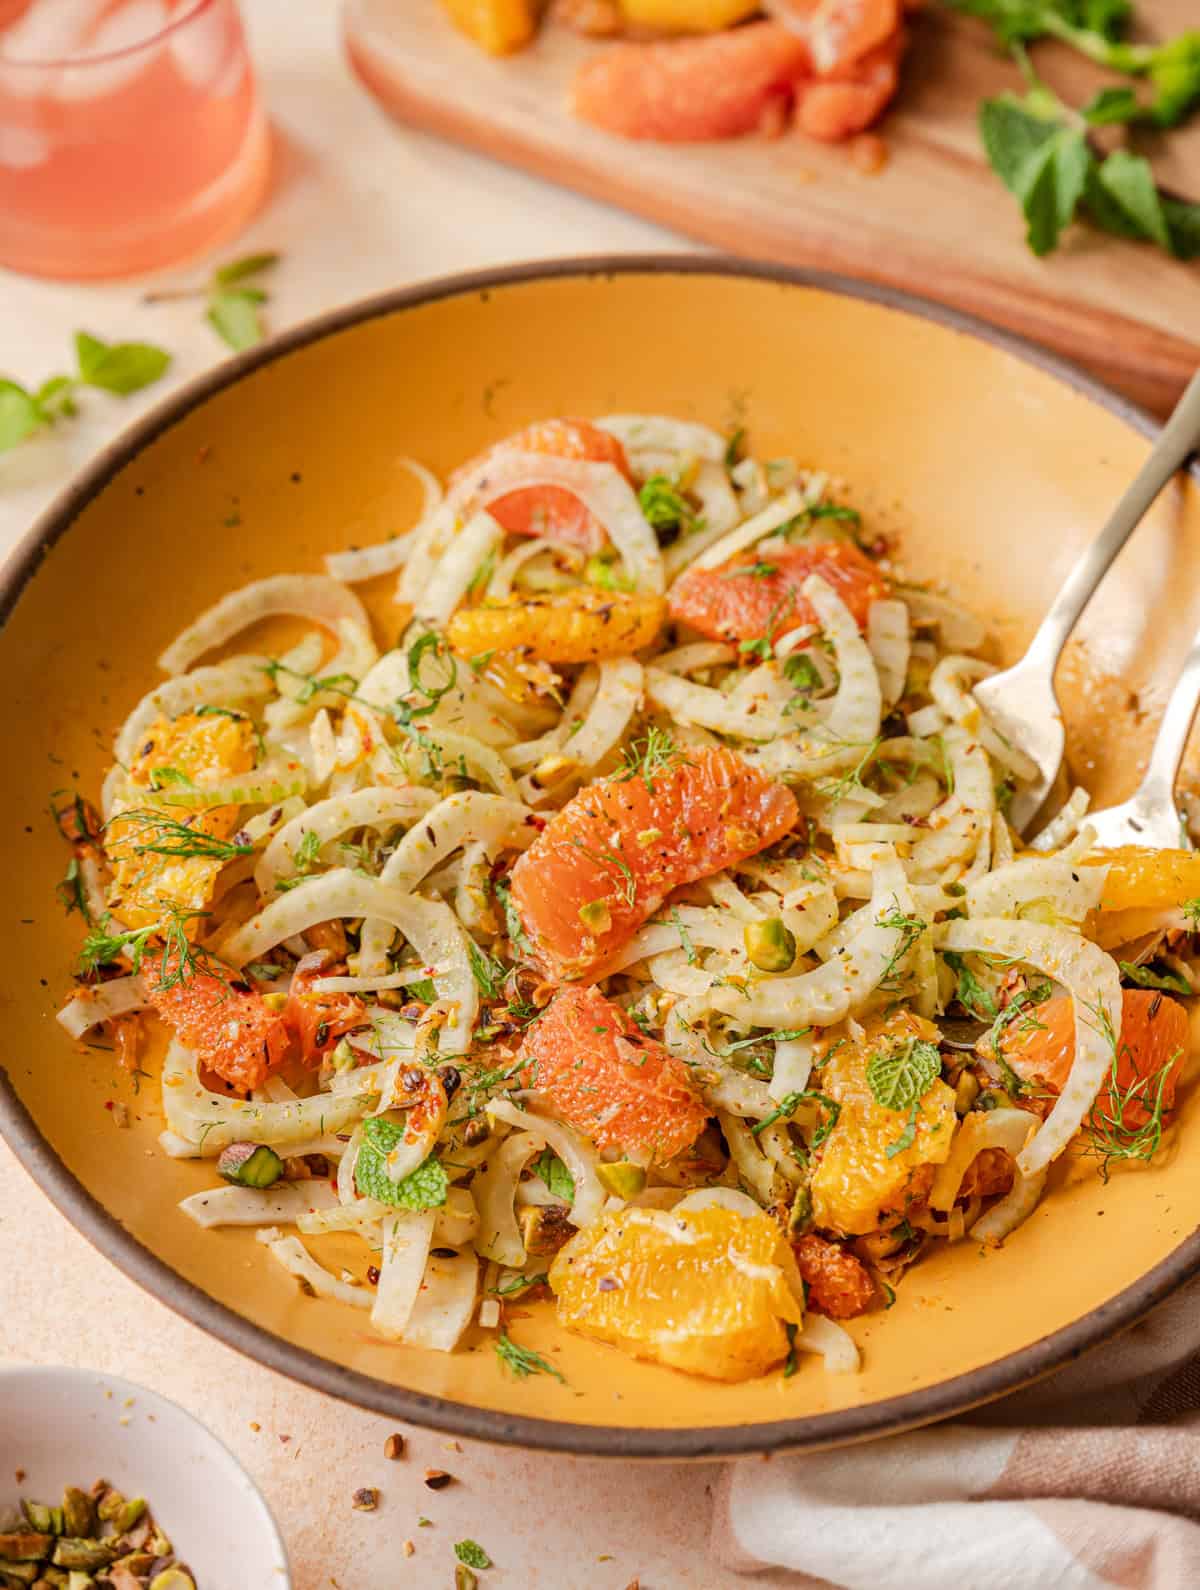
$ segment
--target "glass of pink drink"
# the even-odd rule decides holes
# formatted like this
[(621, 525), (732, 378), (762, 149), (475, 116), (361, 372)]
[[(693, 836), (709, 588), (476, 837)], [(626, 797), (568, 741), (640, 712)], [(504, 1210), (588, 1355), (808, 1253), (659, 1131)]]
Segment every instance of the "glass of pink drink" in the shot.
[(114, 276), (151, 269), (200, 251), (235, 233), (259, 206), (270, 176), (270, 130), (260, 103), (235, 0), (0, 0), (0, 264), (31, 274), (78, 279)]

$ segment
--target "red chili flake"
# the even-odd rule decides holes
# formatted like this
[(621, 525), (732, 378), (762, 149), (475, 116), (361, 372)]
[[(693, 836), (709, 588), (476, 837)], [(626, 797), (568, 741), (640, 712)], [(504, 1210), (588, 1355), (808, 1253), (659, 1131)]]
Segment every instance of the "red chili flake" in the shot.
[(372, 1286), (377, 1286), (380, 1279), (380, 1271), (378, 1267), (371, 1265), (367, 1269), (367, 1280)]
[(598, 1284), (598, 1290), (605, 1293), (612, 1292), (619, 1289), (619, 1283), (616, 1278), (609, 1276), (600, 1277)]

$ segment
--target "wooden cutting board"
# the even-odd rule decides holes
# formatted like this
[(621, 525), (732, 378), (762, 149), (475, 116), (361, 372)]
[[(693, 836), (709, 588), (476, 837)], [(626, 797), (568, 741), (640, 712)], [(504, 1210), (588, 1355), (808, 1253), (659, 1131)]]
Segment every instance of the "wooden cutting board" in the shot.
[[(844, 148), (819, 145), (798, 135), (695, 145), (631, 144), (583, 124), (570, 114), (569, 91), (577, 65), (599, 46), (560, 26), (546, 27), (532, 48), (503, 60), (488, 58), (449, 26), (436, 0), (352, 0), (347, 11), (348, 52), (360, 77), (394, 116), (739, 254), (828, 269), (928, 295), (1015, 329), (1085, 364), (1102, 378), (1161, 413), (1169, 408), (1200, 361), (1200, 262), (1181, 265), (1148, 246), (1125, 243), (1077, 225), (1056, 254), (1041, 262), (1027, 252), (1019, 209), (983, 162), (975, 124), (979, 99), (1020, 85), (1016, 68), (994, 50), (988, 28), (935, 8), (916, 18), (900, 98), (882, 126), (891, 157), (880, 174), (857, 172)], [(1179, 195), (1200, 201), (1200, 126), (1200, 121), (1166, 139), (1147, 141), (1160, 180)], [(1054, 46), (1037, 50), (1039, 68), (1069, 101), (1080, 103), (1105, 79), (1086, 63)], [(1139, 15), (1157, 38), (1196, 24), (1196, 0), (1140, 0)]]

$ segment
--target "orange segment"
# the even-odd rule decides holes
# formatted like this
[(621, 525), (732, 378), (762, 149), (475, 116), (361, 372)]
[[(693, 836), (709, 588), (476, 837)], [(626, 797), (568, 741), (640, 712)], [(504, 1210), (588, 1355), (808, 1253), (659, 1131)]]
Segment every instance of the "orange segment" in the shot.
[[(578, 546), (590, 552), (598, 551), (608, 538), (602, 525), (569, 489), (557, 486), (532, 486), (508, 493), (488, 504), (488, 512), (510, 533), (532, 536), (541, 536)], [(630, 473), (623, 447), (614, 436), (583, 419), (554, 419), (536, 423), (495, 445), (492, 449), (454, 474), (452, 484), (493, 459), (514, 452), (543, 454), (555, 457), (612, 464), (628, 477)]]
[(558, 979), (578, 979), (597, 969), (653, 914), (674, 888), (719, 871), (769, 846), (792, 828), (798, 813), (793, 793), (725, 749), (688, 752), (653, 772), (596, 783), (579, 792), (551, 821), (512, 870), (512, 895), (538, 960)]
[[(227, 840), (238, 827), (239, 807), (224, 807), (193, 811), (170, 805), (172, 780), (213, 781), (251, 769), (255, 760), (253, 729), (248, 719), (187, 713), (172, 721), (160, 718), (144, 734), (138, 756), (129, 769), (130, 797), (120, 804), (105, 831), (105, 848), (114, 873), (108, 900), (113, 911), (130, 927), (145, 927), (171, 912), (196, 913), (206, 908), (225, 860), (210, 856), (171, 856), (149, 847), (186, 848), (187, 835), (179, 831), (180, 825), (198, 835)], [(163, 813), (163, 826), (151, 820), (157, 812)]]
[(1169, 909), (1200, 897), (1200, 852), (1179, 849), (1163, 850), (1127, 846), (1093, 853), (1085, 864), (1107, 864), (1109, 869), (1100, 904), (1101, 911), (1116, 911), (1136, 908)]
[(633, 653), (654, 642), (666, 614), (666, 601), (658, 595), (610, 593), (580, 587), (555, 597), (531, 598), (499, 605), (463, 609), (453, 615), (446, 630), (451, 648), (461, 656), (472, 657), (482, 653), (519, 651), (532, 658), (561, 663), (584, 663)]
[(800, 1282), (791, 1253), (778, 1225), (767, 1215), (743, 1216), (722, 1207), (672, 1212), (632, 1208), (607, 1214), (579, 1233), (557, 1254), (549, 1273), (560, 1325), (613, 1344), (636, 1356), (711, 1378), (733, 1382), (761, 1375), (782, 1361), (789, 1347), (784, 1322), (801, 1324)]
[(570, 987), (561, 990), (527, 1034), (520, 1057), (527, 1063), (520, 1084), (544, 1095), (558, 1116), (594, 1141), (601, 1150), (611, 1149), (641, 1161), (670, 1159), (692, 1144), (705, 1126), (708, 1111), (692, 1087), (685, 1066), (659, 1042), (644, 1035), (621, 1010), (593, 988)]
[[(1189, 1018), (1184, 1007), (1165, 993), (1139, 989), (1122, 990), (1122, 1018), (1117, 1057), (1116, 1088), (1123, 1096), (1142, 1079), (1155, 1077), (1168, 1066), (1162, 1096), (1164, 1111), (1170, 1112), (1189, 1043)], [(1068, 995), (1055, 995), (1032, 1012), (1039, 1025), (1021, 1029), (1021, 1023), (1014, 1024), (1001, 1036), (1000, 1049), (1005, 1059), (1023, 1080), (1060, 1092), (1073, 1064), (1075, 1043), (1073, 1002)], [(1150, 1115), (1137, 1097), (1126, 1099), (1121, 1118), (1126, 1129), (1134, 1130), (1143, 1125)], [(1113, 1114), (1117, 1107), (1110, 1078), (1096, 1101), (1102, 1114)], [(1152, 1103), (1157, 1097), (1157, 1082), (1151, 1093)]]
[(877, 1102), (865, 1075), (873, 1054), (913, 1038), (937, 1043), (937, 1028), (906, 1010), (885, 1019), (868, 1022), (863, 1039), (836, 1045), (811, 1085), (838, 1101), (841, 1113), (820, 1153), (810, 1184), (814, 1223), (822, 1229), (846, 1235), (862, 1235), (877, 1229), (885, 1210), (903, 1214), (906, 1190), (920, 1167), (942, 1163), (949, 1155), (956, 1122), (953, 1091), (940, 1079), (934, 1081), (920, 1100), (911, 1143), (888, 1156), (888, 1149), (905, 1140), (910, 1111), (886, 1109)]
[(750, 551), (715, 569), (691, 569), (676, 582), (669, 595), (669, 615), (713, 639), (733, 643), (762, 638), (770, 627), (776, 638), (817, 620), (812, 607), (800, 593), (805, 580), (814, 573), (826, 581), (843, 600), (861, 627), (865, 627), (871, 603), (888, 595), (887, 583), (870, 560), (850, 542), (824, 541), (785, 546), (765, 557)]
[[(143, 959), (142, 974), (151, 1004), (174, 1029), (180, 1041), (197, 1054), (205, 1068), (241, 1092), (257, 1089), (286, 1056), (289, 1040), (283, 1016), (270, 1010), (261, 996), (238, 978), (237, 974), (209, 957), (191, 973), (164, 989), (163, 954), (154, 948)], [(179, 970), (174, 953), (167, 960), (167, 980)]]

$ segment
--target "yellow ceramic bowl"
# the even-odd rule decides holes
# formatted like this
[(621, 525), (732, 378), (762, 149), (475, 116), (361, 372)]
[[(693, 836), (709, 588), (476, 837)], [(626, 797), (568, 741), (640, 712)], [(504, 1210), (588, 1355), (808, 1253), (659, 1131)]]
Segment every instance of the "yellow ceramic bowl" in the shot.
[[(689, 1379), (556, 1331), (549, 1305), (532, 1305), (518, 1332), (565, 1375), (512, 1380), (481, 1332), (451, 1357), (370, 1341), (357, 1313), (304, 1297), (244, 1233), (200, 1234), (175, 1204), (211, 1179), (211, 1167), (168, 1160), (158, 1149), (157, 1087), (115, 1073), (109, 1053), (72, 1044), (54, 1022), (81, 935), (53, 898), (65, 855), (46, 810), (52, 789), (96, 791), (116, 727), (155, 675), (154, 657), (186, 620), (232, 586), (280, 570), (318, 570), (322, 552), (387, 536), (411, 519), (417, 494), (395, 460), (408, 453), (444, 473), (494, 439), (537, 417), (649, 409), (747, 429), (759, 455), (793, 454), (846, 480), (870, 524), (898, 535), (911, 574), (941, 583), (992, 620), (1000, 652), (1016, 654), (1069, 566), (1147, 452), (1151, 421), (1043, 354), (930, 305), (818, 277), (691, 259), (537, 266), (418, 288), (336, 313), (214, 370), (133, 429), (61, 497), (5, 571), (0, 760), (4, 778), (3, 1055), (0, 1125), (48, 1194), (112, 1260), (198, 1324), (284, 1373), (382, 1412), (464, 1435), (586, 1453), (682, 1457), (813, 1446), (895, 1431), (992, 1398), (1057, 1366), (1137, 1318), (1200, 1266), (1200, 1108), (1194, 1094), (1183, 1103), (1182, 1144), (1149, 1170), (1100, 1181), (1091, 1170), (1058, 1168), (1053, 1192), (1001, 1252), (947, 1248), (909, 1273), (894, 1308), (853, 1323), (864, 1352), (862, 1374), (831, 1378), (811, 1359), (796, 1374), (733, 1387)], [(1170, 491), (1135, 538), (1089, 614), (1064, 675), (1073, 771), (1101, 803), (1124, 796), (1200, 607), (1200, 490), (1193, 480)], [(385, 635), (396, 624), (386, 580), (371, 596)], [(132, 1126), (120, 1131), (105, 1103), (125, 1102)]]

